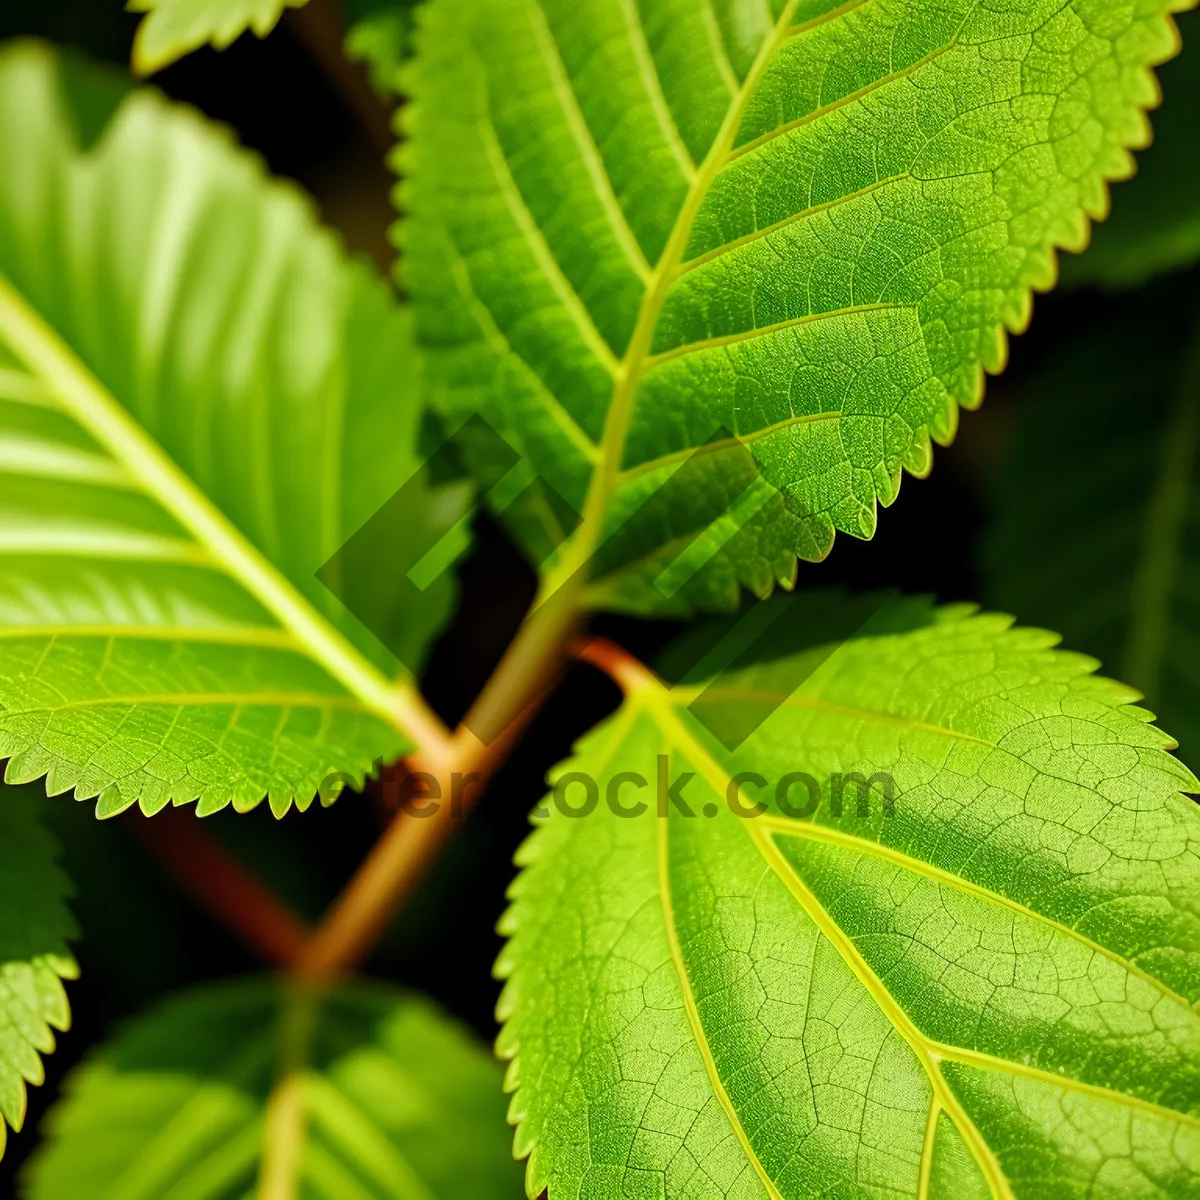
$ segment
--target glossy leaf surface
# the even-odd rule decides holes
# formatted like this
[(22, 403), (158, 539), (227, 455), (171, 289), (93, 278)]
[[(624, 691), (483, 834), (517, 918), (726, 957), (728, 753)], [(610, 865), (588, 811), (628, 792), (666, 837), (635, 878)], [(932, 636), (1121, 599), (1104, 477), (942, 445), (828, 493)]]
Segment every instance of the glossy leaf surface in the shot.
[[(127, 98), (87, 152), (77, 145), (76, 88), (63, 86), (51, 51), (22, 43), (0, 51), (0, 701), (0, 756), (10, 756), (9, 783), (47, 776), (49, 790), (97, 798), (102, 816), (139, 802), (148, 814), (168, 803), (198, 800), (201, 812), (255, 805), (268, 794), (277, 813), (310, 802), (320, 782), (335, 771), (360, 779), (377, 757), (393, 758), (409, 744), (402, 728), (407, 688), (393, 656), (314, 574), (417, 469), (418, 404), (408, 318), (364, 265), (349, 263), (294, 189), (267, 180), (257, 159), (235, 148), (225, 132), (145, 91)], [(446, 575), (407, 608), (388, 564), (402, 559), (404, 539), (433, 541), (460, 516), (466, 499), (461, 489), (416, 495), (392, 543), (337, 590), (412, 663), (448, 616), (454, 585)]]
[(1003, 367), (1007, 332), (1027, 325), (1032, 290), (1054, 284), (1056, 246), (1081, 247), (1107, 204), (1105, 180), (1126, 176), (1149, 131), (1142, 109), (1157, 98), (1150, 68), (1178, 46), (1167, 1), (1118, 6), (1107, 0), (1003, 0), (998, 4), (806, 0), (478, 0), (435, 0), (422, 13), (403, 170), (405, 280), (414, 294), (433, 399), (454, 423), (480, 411), (562, 502), (546, 503), (544, 490), (497, 502), (539, 562), (572, 537), (552, 563), (552, 583), (587, 566), (598, 603), (638, 609), (734, 608), (741, 587), (762, 595), (793, 578), (796, 559), (825, 556), (836, 530), (871, 537), (878, 504), (894, 501), (903, 471), (928, 472), (932, 443), (951, 440), (960, 408), (979, 404), (985, 372)]
[[(1200, 1185), (1200, 849), (1200, 811), (1180, 790), (1199, 787), (1126, 687), (1092, 675), (1095, 661), (1053, 649), (1054, 636), (962, 607), (934, 610), (921, 600), (871, 604), (812, 594), (772, 629), (770, 643), (715, 678), (666, 687), (644, 670), (627, 671), (625, 706), (585, 739), (556, 776), (561, 795), (520, 853), (501, 971), (509, 978), (501, 1006), (518, 1152), (530, 1154), (528, 1196), (771, 1197), (780, 1200), (814, 1196), (1135, 1200), (1196, 1195)], [(579, 772), (596, 780), (598, 803), (588, 816), (568, 819), (587, 798)], [(614, 784), (619, 805), (642, 815), (618, 817), (607, 797)]]

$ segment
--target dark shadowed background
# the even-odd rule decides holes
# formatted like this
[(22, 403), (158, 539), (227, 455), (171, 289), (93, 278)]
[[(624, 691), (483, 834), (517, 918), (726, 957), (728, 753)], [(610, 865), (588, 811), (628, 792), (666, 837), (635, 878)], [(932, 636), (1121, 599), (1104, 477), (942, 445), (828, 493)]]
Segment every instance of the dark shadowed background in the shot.
[[(178, 892), (130, 834), (127, 820), (97, 825), (89, 806), (61, 796), (48, 800), (78, 891), (74, 906), (84, 933), (77, 947), (83, 978), (69, 987), (75, 1025), (47, 1062), (47, 1086), (33, 1090), (26, 1130), (12, 1137), (0, 1171), (0, 1195), (7, 1195), (63, 1077), (115, 1023), (185, 985), (255, 968), (255, 963), (219, 926)], [(617, 703), (615, 689), (589, 667), (576, 667), (370, 962), (373, 972), (429, 992), (490, 1040), (496, 1032), (491, 1013), (499, 990), (490, 973), (500, 943), (493, 929), (503, 907), (513, 851), (522, 839), (546, 769), (567, 754), (573, 741)], [(245, 36), (226, 52), (200, 51), (154, 78), (153, 84), (228, 124), (278, 172), (304, 184), (351, 247), (387, 264), (390, 179), (363, 123), (286, 20), (266, 41)], [(988, 517), (990, 482), (1015, 404), (1062, 340), (1097, 325), (1121, 301), (1088, 292), (1062, 292), (1038, 300), (1031, 332), (1013, 341), (1011, 363), (1003, 378), (991, 382), (982, 411), (964, 415), (957, 443), (938, 454), (929, 480), (905, 479), (898, 503), (880, 518), (878, 535), (869, 545), (841, 535), (825, 564), (801, 566), (799, 585), (895, 586), (950, 601), (980, 599), (979, 542)], [(205, 824), (311, 920), (319, 914), (378, 835), (383, 817), (372, 798), (346, 794), (334, 806), (274, 821), (265, 805), (251, 815), (219, 814)], [(461, 715), (511, 636), (533, 591), (533, 576), (493, 522), (480, 518), (474, 552), (463, 568), (461, 610), (435, 651), (425, 682), (427, 695), (448, 721)], [(120, 11), (120, 0), (0, 0), (0, 35), (44, 36), (124, 67), (137, 18)], [(676, 630), (671, 624), (602, 618), (594, 626), (645, 657), (653, 657)]]

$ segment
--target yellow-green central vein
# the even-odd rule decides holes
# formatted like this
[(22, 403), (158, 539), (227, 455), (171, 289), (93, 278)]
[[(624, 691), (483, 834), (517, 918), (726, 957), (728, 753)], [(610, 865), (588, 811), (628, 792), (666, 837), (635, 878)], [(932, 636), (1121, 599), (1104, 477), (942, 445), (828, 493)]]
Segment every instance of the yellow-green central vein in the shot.
[(656, 865), (660, 899), (667, 939), (685, 1010), (695, 1043), (703, 1061), (710, 1084), (743, 1151), (768, 1193), (770, 1200), (784, 1200), (774, 1182), (762, 1164), (755, 1151), (735, 1106), (725, 1087), (706, 1035), (680, 942), (674, 914), (670, 878), (669, 820), (660, 817), (657, 821)]
[[(784, 857), (774, 837), (784, 834), (834, 843), (898, 863), (927, 877), (971, 892), (1043, 921), (1041, 915), (884, 847), (806, 823), (764, 817), (746, 822), (747, 832), (762, 858), (827, 940), (835, 948), (918, 1059), (933, 1087), (933, 1102), (952, 1119), (969, 1147), (996, 1198), (1012, 1200), (1013, 1193), (998, 1160), (945, 1079), (939, 1064), (945, 1061), (1022, 1075), (1071, 1090), (1086, 1093), (1185, 1124), (1200, 1126), (1196, 1118), (1139, 1098), (986, 1053), (940, 1043), (923, 1034), (862, 956), (856, 945), (806, 885), (794, 866)], [(649, 671), (625, 702), (630, 708), (642, 707), (654, 717), (670, 743), (680, 748), (718, 795), (723, 793), (726, 773), (691, 732), (678, 713), (673, 698)], [(665, 859), (666, 829), (659, 832), (659, 869), (667, 931), (678, 971), (687, 974), (674, 928)], [(1139, 968), (1051, 920), (1050, 926), (1082, 941), (1180, 1003), (1186, 1003)], [(714, 1074), (716, 1069), (709, 1053), (705, 1060), (722, 1104), (739, 1130), (731, 1103)], [(698, 1029), (699, 1016), (693, 1001), (687, 1011), (704, 1055), (703, 1031)], [(689, 1005), (686, 979), (681, 978), (685, 1007)]]
[(162, 508), (177, 520), (214, 559), (270, 612), (315, 661), (367, 707), (425, 747), (438, 747), (444, 737), (411, 686), (395, 687), (336, 630), (317, 614), (292, 584), (168, 456), (17, 289), (0, 276), (0, 334), (36, 380), (58, 401), (62, 408), (118, 462), (124, 464)]
[[(941, 1073), (939, 1046), (922, 1033), (862, 956), (856, 945), (813, 894), (781, 852), (770, 832), (757, 820), (745, 821), (749, 837), (765, 862), (857, 978), (896, 1031), (908, 1045), (927, 1076), (938, 1103), (954, 1121), (984, 1175), (996, 1200), (1016, 1200), (1007, 1179), (994, 1153)], [(656, 688), (639, 693), (640, 699), (657, 713), (662, 728), (670, 733), (716, 792), (722, 795), (724, 772), (681, 721), (664, 690)]]
[(296, 985), (287, 990), (282, 1015), (282, 1032), (277, 1081), (268, 1101), (263, 1126), (262, 1158), (257, 1191), (258, 1200), (297, 1200), (299, 1195), (298, 1176), (306, 1123), (305, 1081), (322, 1000), (314, 991)]
[(729, 157), (748, 99), (753, 95), (778, 47), (786, 40), (797, 0), (788, 0), (770, 36), (766, 37), (757, 57), (739, 92), (734, 95), (719, 133), (694, 176), (663, 253), (649, 276), (633, 334), (616, 373), (612, 398), (605, 419), (600, 459), (591, 477), (581, 526), (563, 555), (557, 569), (548, 576), (541, 591), (544, 596), (552, 595), (585, 564), (601, 539), (606, 511), (618, 484), (623, 453), (637, 390), (650, 357), (653, 337), (664, 304), (687, 247), (694, 221), (713, 181)]

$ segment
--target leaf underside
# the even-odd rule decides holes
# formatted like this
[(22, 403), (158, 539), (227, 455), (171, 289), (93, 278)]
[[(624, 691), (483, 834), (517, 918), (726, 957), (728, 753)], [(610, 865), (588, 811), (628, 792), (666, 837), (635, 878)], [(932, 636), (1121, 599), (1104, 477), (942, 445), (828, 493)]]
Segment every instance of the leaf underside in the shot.
[(187, 1196), (194, 1200), (219, 1200), (254, 1195), (264, 1154), (295, 1153), (285, 1174), (290, 1194), (310, 1200), (441, 1200), (501, 1200), (519, 1189), (519, 1171), (512, 1161), (497, 1068), (487, 1051), (425, 1001), (384, 987), (361, 985), (339, 990), (313, 1003), (295, 1072), (302, 1112), (298, 1144), (272, 1145), (267, 1106), (289, 1038), (295, 1038), (298, 1006), (305, 1003), (269, 983), (236, 982), (190, 993), (131, 1025), (69, 1081), (67, 1096), (50, 1115), (48, 1140), (33, 1161), (24, 1181), (27, 1200), (77, 1200), (82, 1196)]
[(71, 1019), (62, 980), (76, 978), (78, 969), (65, 943), (78, 932), (64, 901), (70, 886), (57, 864), (58, 848), (40, 821), (38, 796), (7, 789), (0, 796), (0, 1087), (0, 1157), (4, 1152), (6, 1124), (19, 1131), (26, 1112), (26, 1084), (40, 1085), (45, 1077), (40, 1057), (55, 1050), (54, 1030), (67, 1030)]
[[(984, 374), (1004, 366), (1006, 333), (1026, 327), (1032, 291), (1054, 284), (1056, 247), (1083, 248), (1089, 221), (1107, 212), (1106, 180), (1127, 176), (1149, 129), (1142, 109), (1157, 99), (1151, 68), (1178, 47), (1167, 0), (1129, 6), (1105, 0), (947, 0), (849, 0), (483, 0), (471, 5), (435, 0), (421, 12), (403, 169), (404, 269), (416, 306), (433, 402), (455, 422), (479, 410), (584, 522), (574, 539), (591, 565), (598, 603), (644, 610), (735, 607), (742, 586), (762, 595), (794, 578), (796, 558), (821, 559), (838, 530), (870, 538), (878, 504), (893, 502), (904, 469), (921, 476), (931, 468), (931, 443), (952, 439), (959, 409), (980, 403)], [(540, 561), (572, 528), (514, 502), (506, 514)], [(678, 486), (641, 509), (673, 477)]]
[[(509, 979), (500, 1006), (518, 1153), (529, 1154), (528, 1195), (570, 1196), (984, 1198), (1129, 1200), (1200, 1195), (1200, 918), (1200, 812), (1180, 791), (1198, 786), (1126, 687), (1092, 675), (1095, 661), (1052, 649), (1054, 636), (962, 607), (933, 610), (925, 601), (892, 601), (844, 640), (847, 597), (810, 594), (772, 630), (776, 657), (726, 670), (713, 685), (641, 683), (614, 717), (587, 737), (563, 770), (590, 773), (602, 796), (619, 771), (641, 773), (650, 790), (624, 783), (620, 803), (648, 802), (644, 816), (618, 820), (604, 802), (584, 820), (551, 811), (521, 851), (500, 970)], [(670, 781), (693, 772), (681, 795), (695, 815), (656, 815), (656, 755), (669, 756)], [(892, 778), (895, 806), (889, 817), (877, 777), (862, 814), (853, 781), (833, 815), (834, 773)], [(757, 772), (741, 803), (765, 802), (765, 814), (740, 820), (726, 802), (726, 781), (738, 771)], [(774, 789), (786, 774), (805, 772), (818, 784), (818, 807), (795, 815), (813, 794), (794, 779), (781, 809)], [(723, 735), (757, 705), (756, 728), (731, 752)]]
[(1093, 653), (1113, 672), (1152, 698), (1158, 715), (1179, 741), (1183, 757), (1195, 761), (1200, 748), (1200, 686), (1194, 669), (1200, 649), (1200, 610), (1196, 600), (1200, 569), (1200, 433), (1197, 423), (1197, 398), (1200, 393), (1200, 326), (1193, 284), (1165, 284), (1122, 304), (1121, 314), (1072, 341), (1026, 393), (996, 486), (995, 520), (984, 547), (989, 600), (1029, 619), (1062, 631), (1072, 644)]
[[(97, 799), (100, 815), (194, 801), (202, 813), (269, 800), (277, 814), (310, 803), (321, 781), (337, 773), (356, 780), (409, 747), (387, 708), (397, 661), (314, 574), (417, 468), (418, 405), (409, 320), (362, 264), (350, 264), (294, 189), (268, 181), (257, 159), (235, 148), (225, 132), (145, 91), (126, 99), (89, 152), (80, 151), (62, 66), (46, 48), (19, 43), (0, 50), (0, 433), (0, 756), (11, 756), (5, 779), (19, 783), (46, 775), (48, 790)], [(449, 576), (430, 586), (419, 611), (399, 611), (388, 573), (368, 566), (362, 579), (348, 583), (384, 625), (399, 628), (398, 654), (415, 663), (448, 615), (454, 595)], [(418, 541), (460, 516), (425, 490), (403, 528)]]

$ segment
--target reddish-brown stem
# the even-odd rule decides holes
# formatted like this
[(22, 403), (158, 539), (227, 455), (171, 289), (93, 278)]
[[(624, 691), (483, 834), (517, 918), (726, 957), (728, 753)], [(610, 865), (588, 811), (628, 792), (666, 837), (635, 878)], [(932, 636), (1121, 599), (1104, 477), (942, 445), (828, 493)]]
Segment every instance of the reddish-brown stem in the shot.
[[(307, 979), (325, 979), (348, 971), (365, 957), (388, 923), (416, 887), (542, 703), (563, 668), (562, 641), (571, 628), (564, 612), (542, 614), (540, 627), (531, 621), (532, 635), (519, 637), (458, 731), (448, 755), (440, 760), (418, 754), (407, 759), (408, 777), (424, 776), (424, 787), (410, 789), (410, 803), (402, 807), (304, 948), (295, 969)], [(612, 677), (626, 693), (644, 687), (654, 679), (646, 667), (616, 643), (598, 636), (567, 641), (568, 656), (593, 665)], [(525, 707), (498, 733), (497, 724), (514, 693), (527, 696)], [(439, 807), (427, 816), (416, 813), (433, 800)], [(473, 774), (479, 777), (464, 788), (461, 782)]]
[(654, 681), (654, 676), (644, 664), (618, 644), (606, 638), (595, 636), (575, 639), (570, 645), (569, 652), (576, 660), (590, 664), (608, 675), (626, 694), (643, 689)]
[(127, 818), (127, 826), (152, 855), (184, 889), (249, 948), (273, 965), (288, 968), (297, 960), (309, 934), (304, 922), (227, 852), (219, 842), (201, 828), (193, 812), (169, 808), (149, 820), (136, 813)]
[[(409, 757), (398, 780), (383, 786), (405, 790), (406, 800), (317, 928), (311, 932), (213, 839), (197, 827), (194, 817), (170, 809), (151, 822), (136, 818), (130, 827), (192, 894), (260, 955), (307, 981), (329, 980), (350, 971), (367, 956), (390, 920), (415, 889), (552, 689), (567, 658), (589, 663), (609, 675), (626, 693), (642, 688), (653, 678), (645, 666), (616, 643), (601, 637), (570, 638), (572, 619), (563, 612), (544, 611), (527, 626), (451, 741)], [(525, 705), (500, 728), (499, 723), (518, 695)]]
[[(540, 705), (532, 703), (503, 732), (486, 745), (464, 728), (460, 729), (452, 755), (440, 764), (417, 754), (406, 760), (407, 774), (399, 781), (399, 788), (409, 787), (406, 799), (349, 883), (333, 904), (295, 961), (294, 970), (305, 980), (326, 980), (351, 970), (367, 956), (386, 927), (412, 893), (468, 813)], [(409, 783), (423, 776), (420, 789)], [(436, 810), (418, 816), (419, 811), (436, 806)]]
[[(195, 898), (267, 961), (286, 967), (297, 978), (308, 983), (332, 979), (353, 969), (370, 951), (388, 923), (415, 888), (557, 682), (567, 662), (580, 615), (569, 591), (545, 601), (528, 619), (453, 738), (434, 738), (407, 760), (400, 785), (423, 775), (422, 788), (410, 788), (405, 802), (316, 929), (310, 933), (301, 921), (196, 824), (195, 816), (168, 809), (150, 822), (139, 818), (130, 824), (137, 836)], [(578, 657), (601, 664), (623, 655), (615, 645), (596, 639), (583, 645)]]
[[(534, 608), (452, 739), (447, 751), (435, 755), (425, 750), (408, 760), (409, 773), (430, 775), (441, 792), (438, 811), (423, 817), (413, 815), (413, 803), (398, 813), (353, 878), (328, 911), (301, 954), (296, 970), (304, 979), (317, 980), (342, 974), (360, 963), (436, 857), (560, 677), (568, 659), (566, 652), (581, 617), (573, 589), (565, 588)], [(447, 796), (453, 800), (457, 778), (459, 804), (446, 803)], [(478, 776), (469, 788), (464, 785), (471, 775)]]
[[(456, 821), (447, 803), (435, 813), (420, 818), (404, 808), (397, 812), (294, 962), (294, 971), (306, 980), (329, 979), (345, 972), (366, 957), (386, 927), (453, 832)], [(409, 760), (410, 772), (438, 776), (419, 757)], [(423, 805), (428, 803), (418, 791), (413, 798)], [(465, 813), (467, 795), (463, 797)]]

